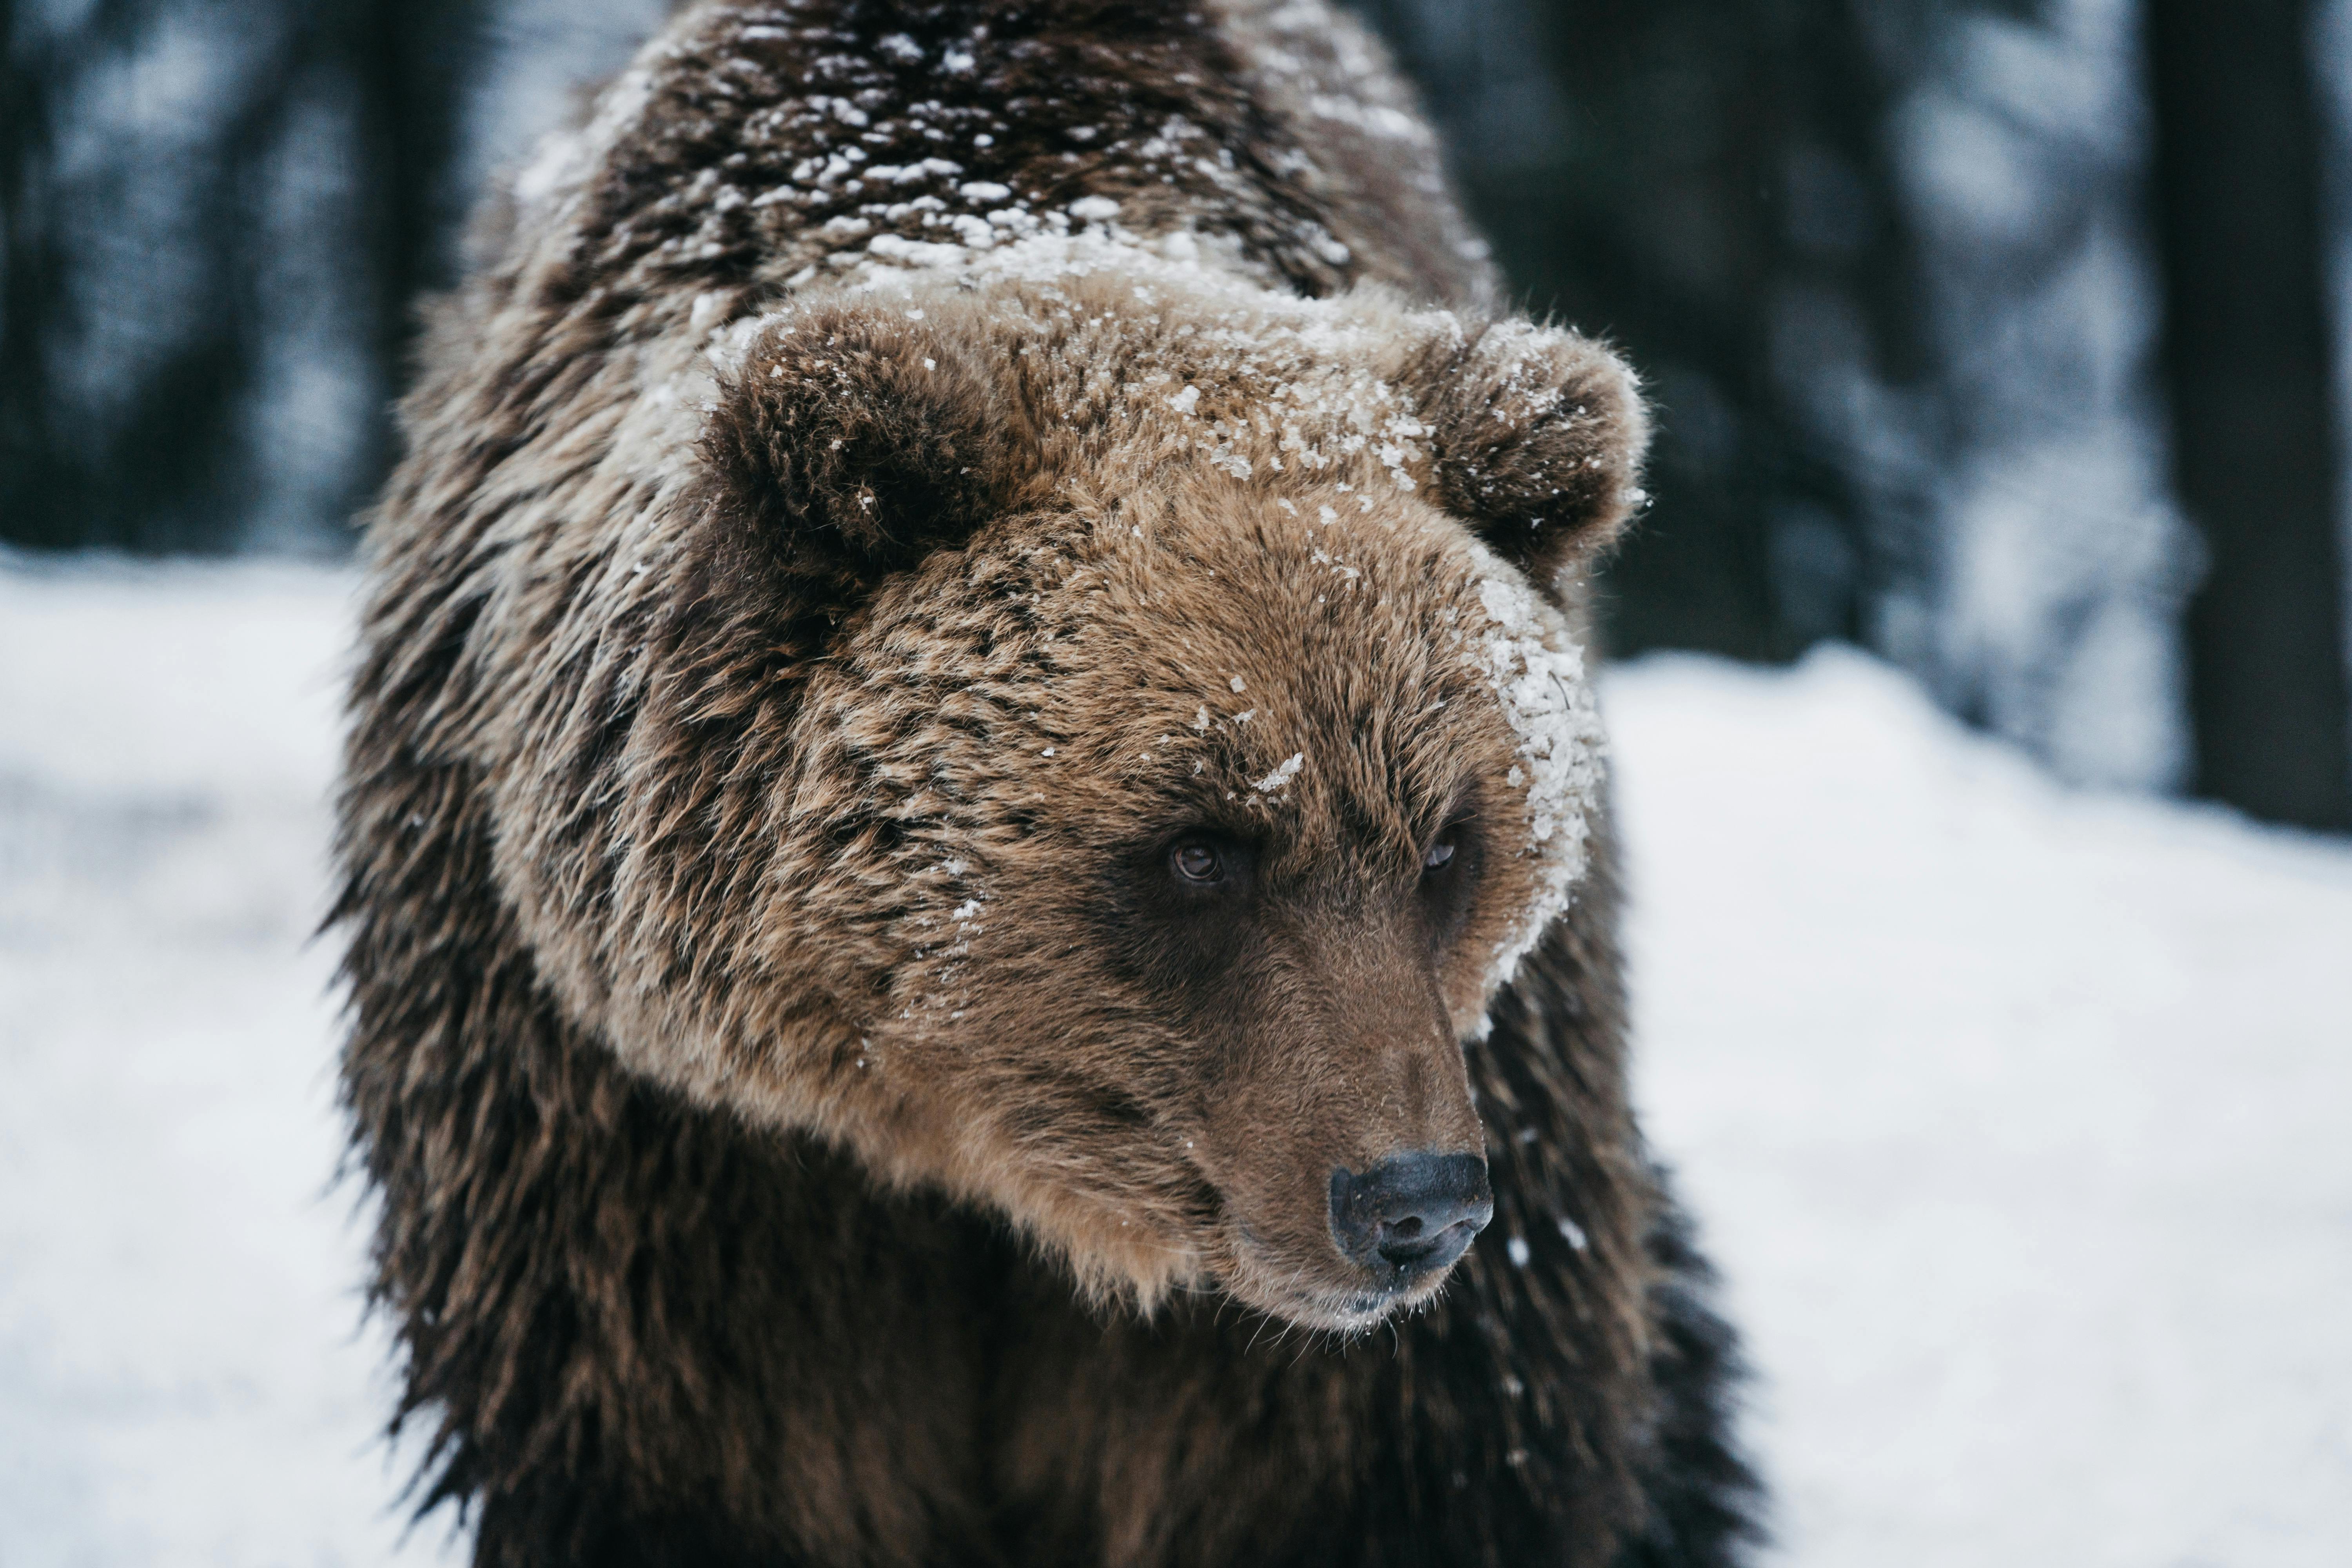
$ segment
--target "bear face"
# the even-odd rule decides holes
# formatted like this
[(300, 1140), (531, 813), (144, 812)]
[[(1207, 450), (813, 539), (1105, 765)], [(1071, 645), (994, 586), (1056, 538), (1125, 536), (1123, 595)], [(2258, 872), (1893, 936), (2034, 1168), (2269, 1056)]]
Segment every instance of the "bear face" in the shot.
[[(1087, 1290), (1142, 1304), (1205, 1283), (1291, 1323), (1350, 1332), (1429, 1298), (1487, 1216), (1483, 1133), (1465, 1066), (1495, 992), (1572, 895), (1601, 784), (1600, 735), (1575, 632), (1546, 588), (1606, 542), (1631, 507), (1643, 418), (1632, 380), (1606, 353), (1570, 334), (1402, 310), (1386, 299), (1275, 302), (1121, 277), (816, 299), (729, 333), (676, 549), (743, 624), (796, 615), (823, 656), (793, 660), (793, 696), (758, 799), (718, 850), (750, 938), (692, 986), (676, 983), (694, 872), (630, 867), (680, 838), (671, 826), (623, 825), (602, 993), (656, 1009), (604, 1032), (636, 1065), (763, 1119), (839, 1139), (887, 1181), (938, 1184), (1001, 1213), (1069, 1264)], [(708, 662), (718, 641), (675, 632), (650, 636), (649, 712), (694, 707), (677, 668)], [(729, 768), (684, 731), (635, 746)]]
[[(1350, 1258), (1335, 1242), (1334, 1179), (1417, 1153), (1476, 1162), (1484, 1144), (1461, 1058), (1507, 950), (1573, 850), (1533, 847), (1513, 778), (1520, 747), (1487, 676), (1483, 574), (1458, 531), (1408, 500), (1317, 531), (1266, 527), (1263, 498), (1178, 493), (1008, 519), (895, 584), (810, 697), (810, 759), (828, 777), (863, 759), (871, 810), (901, 826), (887, 870), (922, 892), (895, 903), (896, 963), (866, 1035), (872, 1068), (957, 1084), (969, 1118), (958, 1140), (990, 1199), (1150, 1289), (1205, 1270), (1240, 1298), (1296, 1321), (1350, 1325), (1433, 1288), (1460, 1246), (1423, 1268), (1406, 1248)], [(871, 694), (912, 685), (905, 722), (879, 729)], [(1349, 495), (1304, 485), (1292, 502), (1315, 516)], [(908, 680), (919, 646), (942, 673)], [(1379, 549), (1349, 548), (1361, 528), (1384, 531)], [(1021, 564), (972, 579), (974, 560)], [(1007, 597), (1030, 624), (1008, 636)]]

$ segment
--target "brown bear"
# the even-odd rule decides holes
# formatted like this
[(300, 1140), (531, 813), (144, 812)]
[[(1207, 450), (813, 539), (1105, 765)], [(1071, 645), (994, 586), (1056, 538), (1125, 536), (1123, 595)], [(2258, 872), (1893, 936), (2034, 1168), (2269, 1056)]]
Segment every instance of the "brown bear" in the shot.
[(1432, 140), (1365, 34), (1317, 3), (713, 0), (684, 10), (484, 224), (476, 277), (434, 313), (403, 461), (375, 516), (339, 843), (352, 1022), (342, 1073), (357, 1163), (379, 1200), (373, 1298), (398, 1326), (411, 1417), (433, 1434), (421, 1504), (457, 1503), (483, 1564), (1727, 1564), (1756, 1534), (1757, 1489), (1728, 1436), (1732, 1342), (1630, 1114), (1601, 741), (1584, 651), (1589, 570), (1633, 508), (1645, 414), (1629, 373), (1589, 340), (1496, 313), (1491, 272), (1447, 195)]

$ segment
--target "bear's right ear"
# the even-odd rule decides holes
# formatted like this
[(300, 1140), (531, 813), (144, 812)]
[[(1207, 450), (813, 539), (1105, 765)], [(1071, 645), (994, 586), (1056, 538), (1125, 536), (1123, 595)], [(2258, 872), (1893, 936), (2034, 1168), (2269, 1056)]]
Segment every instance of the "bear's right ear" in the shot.
[(951, 341), (897, 310), (856, 306), (800, 313), (755, 338), (734, 374), (723, 382), (701, 441), (717, 506), (761, 538), (787, 574), (845, 589), (914, 565), (938, 549), (958, 543), (997, 511), (1017, 481), (1007, 413), (1012, 390), (987, 375), (985, 345)]

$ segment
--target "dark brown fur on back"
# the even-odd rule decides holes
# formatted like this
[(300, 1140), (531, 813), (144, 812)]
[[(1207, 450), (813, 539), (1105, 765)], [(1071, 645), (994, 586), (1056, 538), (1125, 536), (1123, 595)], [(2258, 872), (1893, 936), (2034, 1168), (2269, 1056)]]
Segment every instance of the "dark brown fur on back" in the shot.
[[(358, 1165), (380, 1197), (374, 1297), (400, 1331), (409, 1420), (436, 1434), (424, 1499), (469, 1509), (482, 1564), (1730, 1564), (1753, 1531), (1753, 1485), (1727, 1439), (1733, 1350), (1627, 1107), (1613, 856), (1602, 811), (1572, 900), (1497, 994), (1490, 972), (1566, 848), (1525, 809), (1518, 712), (1485, 671), (1517, 583), (1580, 627), (1586, 569), (1633, 508), (1643, 419), (1631, 378), (1597, 345), (1491, 315), (1492, 281), (1442, 185), (1433, 146), (1363, 35), (1316, 5), (810, 2), (688, 6), (577, 140), (523, 179), (479, 277), (437, 312), (425, 379), (403, 409), (411, 448), (376, 517), (340, 844), (353, 1023), (343, 1069)], [(1495, 1217), (1445, 1285), (1366, 1334), (1329, 1274), (1319, 1185), (1333, 1166), (1467, 1138), (1486, 1160)], [(1139, 890), (1180, 829), (1250, 848), (1265, 894), (1242, 914), (1171, 910)], [(1441, 833), (1480, 879), (1445, 905), (1413, 879)]]

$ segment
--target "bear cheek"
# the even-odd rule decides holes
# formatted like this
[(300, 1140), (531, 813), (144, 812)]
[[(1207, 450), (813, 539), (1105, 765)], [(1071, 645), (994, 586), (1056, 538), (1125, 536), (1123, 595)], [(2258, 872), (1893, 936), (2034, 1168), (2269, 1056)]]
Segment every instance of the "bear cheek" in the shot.
[(941, 953), (945, 963), (906, 966), (880, 1034), (896, 1046), (898, 1086), (938, 1130), (939, 1170), (929, 1174), (999, 1210), (1065, 1253), (1088, 1281), (1123, 1280), (1143, 1300), (1154, 1299), (1203, 1243), (1202, 1222), (1214, 1207), (1192, 1154), (1197, 1123), (1191, 1075), (1198, 1047), (1148, 992), (1090, 956), (1100, 947), (1068, 895), (1077, 879), (1043, 868), (999, 866), (983, 915)]

